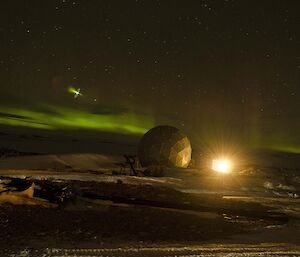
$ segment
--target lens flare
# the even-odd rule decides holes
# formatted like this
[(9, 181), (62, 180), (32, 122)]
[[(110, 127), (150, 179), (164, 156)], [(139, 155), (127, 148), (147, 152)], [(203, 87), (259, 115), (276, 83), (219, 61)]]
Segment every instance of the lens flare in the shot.
[(212, 162), (212, 169), (215, 171), (222, 173), (228, 173), (230, 171), (231, 167), (231, 162), (229, 160), (223, 159), (214, 159)]

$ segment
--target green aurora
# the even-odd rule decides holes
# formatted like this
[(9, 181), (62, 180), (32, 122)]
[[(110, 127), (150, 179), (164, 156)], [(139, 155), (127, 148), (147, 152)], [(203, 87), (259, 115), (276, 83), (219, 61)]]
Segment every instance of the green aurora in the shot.
[(142, 115), (127, 113), (100, 114), (91, 113), (85, 110), (76, 110), (69, 108), (59, 106), (43, 105), (42, 110), (35, 110), (31, 108), (26, 108), (22, 109), (13, 107), (8, 107), (0, 106), (0, 124), (11, 126), (17, 126), (49, 130), (66, 129), (75, 129), (96, 130), (106, 132), (125, 134), (139, 135), (144, 133), (153, 126), (153, 122), (149, 118)]
[[(89, 130), (113, 133), (133, 135), (142, 135), (155, 125), (151, 115), (147, 116), (128, 112), (112, 111), (104, 110), (100, 108), (100, 113), (95, 113), (90, 110), (42, 104), (34, 108), (26, 107), (20, 108), (9, 106), (0, 106), (0, 124), (8, 126), (19, 127), (23, 127), (48, 130)], [(231, 152), (244, 148), (243, 146), (253, 149), (263, 149), (283, 152), (296, 153), (300, 153), (300, 146), (295, 141), (286, 134), (282, 133), (287, 128), (274, 128), (270, 134), (258, 127), (253, 126), (248, 135), (248, 140), (244, 145), (240, 143), (235, 145), (235, 138), (228, 132), (229, 136), (224, 136), (220, 131), (227, 130), (219, 124), (213, 124), (213, 126), (206, 125), (206, 128), (198, 129), (198, 133), (187, 133), (191, 136), (192, 142), (196, 143), (201, 148), (210, 148), (219, 150), (222, 149)], [(205, 141), (209, 147), (200, 143)]]

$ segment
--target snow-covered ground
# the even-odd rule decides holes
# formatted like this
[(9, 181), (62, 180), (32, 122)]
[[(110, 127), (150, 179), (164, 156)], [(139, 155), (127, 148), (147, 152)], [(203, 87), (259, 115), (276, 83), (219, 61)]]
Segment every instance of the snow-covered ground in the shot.
[[(123, 155), (115, 155), (91, 153), (61, 153), (0, 158), (0, 228), (5, 231), (2, 246), (15, 241), (15, 236), (23, 244), (30, 245), (35, 252), (22, 245), (18, 248), (12, 247), (10, 252), (0, 249), (0, 256), (35, 256), (34, 254), (46, 254), (50, 256), (263, 256), (299, 256), (300, 234), (300, 204), (299, 199), (300, 181), (297, 173), (278, 169), (255, 166), (225, 174), (219, 174), (209, 169), (177, 169), (165, 168), (162, 177), (133, 176), (129, 175), (131, 170)], [(7, 186), (15, 178), (21, 178), (14, 183), (24, 183), (31, 187), (20, 192), (14, 191), (18, 184)], [(52, 196), (56, 199), (67, 197), (61, 202), (51, 202)], [(204, 244), (215, 243), (206, 248)], [(73, 199), (68, 198), (69, 193)]]

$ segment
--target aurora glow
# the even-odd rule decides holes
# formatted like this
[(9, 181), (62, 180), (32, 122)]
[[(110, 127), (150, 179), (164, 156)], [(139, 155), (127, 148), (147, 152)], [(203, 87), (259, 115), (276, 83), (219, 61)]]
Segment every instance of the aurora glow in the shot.
[(153, 126), (153, 122), (148, 118), (142, 115), (128, 113), (112, 114), (96, 114), (81, 110), (76, 110), (64, 107), (48, 105), (43, 105), (43, 111), (34, 110), (29, 108), (20, 109), (12, 107), (0, 107), (0, 124), (12, 126), (17, 126), (51, 130), (62, 129), (83, 129), (126, 134), (143, 134), (150, 128)]

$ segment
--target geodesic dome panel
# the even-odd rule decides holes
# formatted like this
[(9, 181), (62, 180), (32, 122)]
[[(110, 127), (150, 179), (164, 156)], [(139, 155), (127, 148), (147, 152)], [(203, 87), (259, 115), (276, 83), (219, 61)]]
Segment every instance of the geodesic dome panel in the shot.
[(187, 167), (191, 159), (191, 151), (192, 153), (191, 145), (189, 139), (176, 128), (169, 126), (158, 126), (151, 129), (144, 135), (140, 141), (138, 149), (138, 155), (140, 162), (142, 166), (158, 165), (162, 165), (174, 167)]

